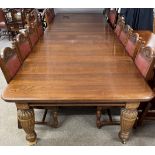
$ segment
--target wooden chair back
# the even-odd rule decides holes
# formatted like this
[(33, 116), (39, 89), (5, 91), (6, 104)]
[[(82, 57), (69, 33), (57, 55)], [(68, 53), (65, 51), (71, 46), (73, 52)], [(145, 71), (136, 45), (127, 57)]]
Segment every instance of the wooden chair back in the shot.
[(30, 41), (31, 47), (33, 48), (37, 42), (39, 38), (38, 39), (38, 35), (37, 30), (35, 22), (30, 28), (30, 26), (26, 26), (26, 27)]
[(17, 50), (15, 46), (11, 47), (13, 48), (7, 47), (3, 49), (2, 50), (1, 54), (0, 55), (0, 66), (7, 82), (8, 84), (11, 81), (18, 71), (21, 65), (21, 62), (17, 54)]
[(5, 16), (3, 11), (0, 7), (0, 22), (5, 22)]
[(117, 22), (116, 27), (114, 31), (117, 36), (119, 37), (121, 32), (125, 25), (125, 20), (123, 16), (119, 16)]
[(18, 55), (20, 58), (22, 62), (23, 62), (32, 50), (30, 42), (28, 35), (28, 33), (26, 30), (25, 33), (20, 33), (16, 36), (15, 43), (17, 47), (18, 51), (17, 49)]
[(44, 32), (43, 26), (41, 21), (39, 21), (34, 25), (36, 25), (37, 33), (39, 38), (43, 36)]
[(26, 23), (26, 19), (25, 15), (23, 11), (25, 10), (22, 9), (12, 9), (10, 10), (11, 12), (12, 21), (15, 23), (18, 23), (19, 27), (24, 28), (24, 26)]
[(7, 22), (5, 14), (1, 8), (0, 9), (0, 29), (8, 29)]
[(53, 8), (48, 9), (50, 8), (46, 9), (45, 8), (43, 15), (44, 13), (45, 20), (47, 24), (47, 26), (51, 24), (52, 23), (55, 16), (55, 13)]
[(114, 9), (115, 10), (110, 10), (109, 12), (108, 19), (113, 29), (114, 28), (115, 28), (117, 20), (117, 16), (118, 14), (116, 10)]
[[(29, 28), (31, 29), (35, 28), (37, 32), (38, 37), (40, 38), (43, 34), (44, 32), (42, 24), (41, 17), (39, 14), (39, 12), (35, 9), (34, 9), (28, 14), (27, 15), (27, 24)], [(32, 46), (34, 46), (34, 44), (32, 41)], [(30, 31), (32, 30), (28, 30)]]
[(127, 41), (130, 34), (133, 33), (133, 29), (128, 25), (125, 25), (121, 32), (120, 33), (120, 34), (119, 38), (121, 42), (125, 47), (127, 42)]
[(129, 37), (126, 44), (125, 48), (129, 55), (130, 56), (134, 59), (135, 59), (135, 57), (139, 50), (141, 46), (142, 42), (142, 38), (138, 36), (140, 35), (137, 33), (131, 33), (129, 36)]
[(31, 27), (34, 23), (35, 22), (36, 22), (38, 17), (35, 10), (32, 10), (31, 12), (26, 15), (26, 21), (27, 25)]
[(152, 48), (148, 46), (146, 47), (145, 48), (143, 44), (142, 46), (137, 54), (135, 59), (135, 63), (137, 67), (145, 79), (147, 81), (153, 80), (152, 79), (154, 75), (154, 73), (153, 69), (154, 71), (155, 59), (155, 49)]

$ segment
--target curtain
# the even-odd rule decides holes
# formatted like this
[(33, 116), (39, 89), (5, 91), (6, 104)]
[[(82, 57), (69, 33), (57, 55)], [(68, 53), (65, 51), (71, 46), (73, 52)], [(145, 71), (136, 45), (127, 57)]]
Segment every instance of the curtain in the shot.
[(125, 17), (125, 20), (126, 24), (130, 25), (134, 30), (148, 30), (153, 31), (153, 18), (154, 20), (153, 13), (153, 8), (122, 8), (120, 12), (120, 16), (121, 15)]

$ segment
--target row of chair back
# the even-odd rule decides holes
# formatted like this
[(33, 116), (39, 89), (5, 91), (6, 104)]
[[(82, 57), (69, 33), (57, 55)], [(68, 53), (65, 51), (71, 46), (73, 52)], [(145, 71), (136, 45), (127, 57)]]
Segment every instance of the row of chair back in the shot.
[[(41, 38), (43, 36), (44, 32), (41, 19), (39, 15), (38, 14), (37, 10), (34, 9), (31, 13), (27, 15), (27, 22), (26, 29), (20, 31), (20, 32), (16, 37), (12, 43), (12, 48), (8, 47), (4, 48), (1, 53), (0, 58), (0, 65), (3, 73), (6, 79), (7, 83), (9, 83), (14, 77), (18, 71), (24, 61), (32, 51), (33, 48), (36, 44), (40, 37)], [(37, 123), (44, 124), (45, 119), (46, 117), (47, 109), (45, 109), (45, 110), (42, 121)], [(49, 18), (51, 18), (48, 23), (49, 24), (51, 23), (54, 17), (52, 15), (51, 17), (52, 11)], [(18, 128), (21, 128), (19, 121), (18, 122)], [(55, 125), (56, 123), (55, 128), (58, 123), (56, 121)], [(51, 9), (47, 9), (48, 11)]]
[(12, 43), (12, 48), (8, 47), (4, 48), (1, 53), (0, 58), (0, 65), (7, 82), (9, 83), (10, 81), (16, 74), (23, 62), (31, 52), (33, 48), (37, 42), (39, 38), (43, 35), (43, 31), (42, 24), (38, 22), (38, 24), (35, 20), (34, 23), (31, 23), (31, 27), (27, 25), (26, 30), (20, 32), (16, 37)]
[[(125, 22), (124, 17), (118, 16), (118, 19), (116, 25), (114, 24), (116, 20), (115, 21), (114, 11), (110, 11), (106, 11), (114, 15), (111, 16), (113, 17), (108, 16), (106, 18), (108, 17), (108, 20), (112, 28), (113, 28), (117, 38), (118, 38), (123, 45), (125, 49), (128, 54), (133, 60), (134, 62), (141, 74), (151, 87), (152, 88), (153, 88), (152, 85), (154, 79), (154, 75), (155, 57), (155, 44), (153, 43), (155, 39), (155, 33), (153, 37), (154, 38), (153, 41), (149, 41), (149, 44), (146, 45), (145, 41), (142, 39), (138, 33), (135, 33), (129, 25), (125, 25)], [(101, 110), (105, 110), (106, 108), (102, 106), (103, 107), (97, 107), (97, 119), (96, 123), (99, 128), (104, 124), (118, 124), (117, 122), (113, 122), (111, 114), (110, 109), (107, 109), (108, 114), (109, 118), (109, 121), (101, 121), (99, 116), (98, 118), (98, 113), (101, 113)], [(145, 102), (145, 107), (141, 115), (137, 116), (139, 117), (137, 125), (138, 124), (142, 124), (144, 118), (151, 106), (151, 104), (150, 103), (146, 104)], [(150, 102), (154, 104), (155, 99), (154, 101), (154, 99)], [(153, 90), (155, 93), (154, 89)]]
[(150, 46), (145, 46), (145, 41), (140, 37), (138, 33), (134, 33), (133, 29), (128, 25), (125, 25), (124, 17), (118, 17), (118, 19), (115, 30), (114, 31), (116, 35), (125, 48), (125, 49), (130, 57), (132, 57), (132, 58), (136, 65), (139, 70), (145, 79), (146, 80), (148, 81), (152, 79), (153, 77), (154, 71), (153, 71), (155, 63), (155, 57), (154, 52), (155, 54), (154, 48), (148, 47)]

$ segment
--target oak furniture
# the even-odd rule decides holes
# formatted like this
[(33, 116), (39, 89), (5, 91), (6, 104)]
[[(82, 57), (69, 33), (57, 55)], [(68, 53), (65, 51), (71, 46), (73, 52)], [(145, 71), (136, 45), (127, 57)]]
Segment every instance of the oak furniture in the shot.
[(119, 38), (121, 42), (125, 47), (126, 45), (126, 44), (128, 40), (129, 35), (133, 32), (132, 28), (128, 25), (125, 25), (120, 33)]
[(44, 10), (43, 15), (45, 19), (45, 21), (47, 25), (47, 27), (53, 22), (55, 15), (54, 9), (52, 8), (48, 8)]
[(7, 83), (11, 83), (10, 82), (14, 77), (18, 71), (22, 63), (20, 60), (20, 59), (17, 54), (17, 50), (14, 45), (12, 48), (8, 47), (3, 49), (2, 50), (0, 54), (0, 66), (7, 82)]
[(130, 33), (128, 39), (126, 43), (125, 48), (129, 55), (130, 56), (134, 59), (132, 60), (134, 60), (136, 56), (139, 51), (140, 48), (143, 43), (143, 41), (141, 37), (140, 37), (138, 33)]
[[(37, 140), (37, 135), (35, 129), (35, 118), (34, 107), (84, 106), (103, 107), (116, 106), (120, 106), (124, 107), (121, 112), (121, 128), (119, 134), (120, 139), (124, 144), (128, 138), (134, 123), (137, 118), (137, 109), (141, 101), (150, 101), (154, 96), (152, 91), (137, 68), (132, 60), (128, 55), (123, 46), (115, 35), (112, 29), (103, 17), (103, 14), (56, 14), (55, 18), (53, 23), (47, 27), (43, 36), (33, 49), (29, 56), (23, 64), (21, 68), (14, 78), (3, 91), (1, 98), (7, 102), (15, 102), (18, 110), (18, 118), (26, 134), (26, 140), (31, 144), (35, 144)], [(57, 119), (57, 112), (54, 113), (55, 119)]]
[(120, 16), (118, 16), (118, 18), (115, 30), (113, 31), (116, 33), (117, 37), (119, 37), (121, 32), (125, 25), (125, 21), (124, 17)]
[[(137, 122), (137, 125), (142, 125), (144, 122), (145, 121), (155, 120), (155, 108), (154, 104), (155, 100), (154, 99), (149, 102), (141, 103), (139, 108), (138, 109), (138, 116), (139, 118)], [(143, 42), (144, 46), (148, 46), (153, 49), (155, 48), (155, 34), (150, 31), (140, 30), (142, 31), (134, 31), (137, 33), (142, 37), (145, 42)], [(153, 91), (154, 92), (155, 92), (154, 88), (155, 88), (155, 69), (153, 73), (152, 73), (153, 78), (150, 82), (149, 80), (148, 82)]]
[(15, 43), (18, 50), (17, 49), (18, 55), (23, 63), (24, 59), (25, 60), (32, 50), (32, 49), (30, 41), (28, 34), (27, 30), (26, 33), (19, 33), (16, 37)]
[(0, 8), (0, 29), (1, 33), (0, 31), (0, 37), (3, 36), (8, 36), (9, 37), (9, 41), (12, 36), (11, 29), (11, 28), (7, 21), (6, 14), (2, 8)]
[(117, 20), (118, 14), (116, 10), (117, 9), (112, 9), (114, 10), (110, 10), (108, 13), (108, 20), (110, 24), (112, 27), (113, 28), (115, 28)]

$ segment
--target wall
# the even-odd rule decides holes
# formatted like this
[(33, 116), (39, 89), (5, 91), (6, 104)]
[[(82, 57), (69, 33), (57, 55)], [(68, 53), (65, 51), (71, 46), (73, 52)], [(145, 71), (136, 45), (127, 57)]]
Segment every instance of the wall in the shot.
[(55, 9), (55, 13), (102, 13), (104, 9), (102, 8), (55, 8), (54, 11)]

